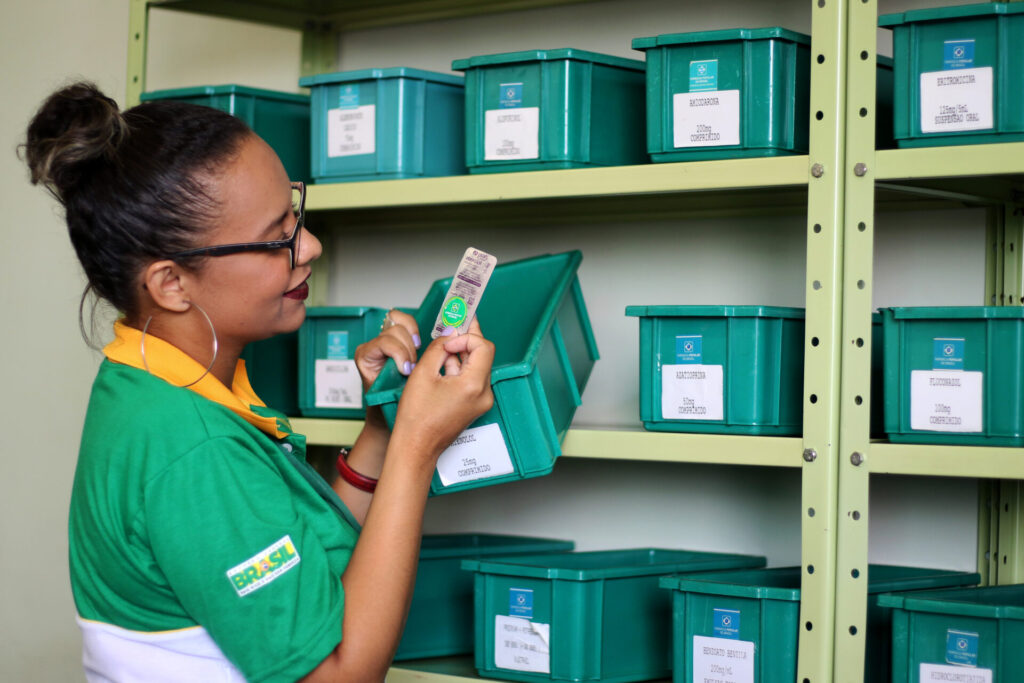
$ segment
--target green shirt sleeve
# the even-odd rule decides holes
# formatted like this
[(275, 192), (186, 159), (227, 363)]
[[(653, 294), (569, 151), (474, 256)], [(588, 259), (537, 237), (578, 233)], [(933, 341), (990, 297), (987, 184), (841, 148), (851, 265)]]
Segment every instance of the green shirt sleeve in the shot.
[[(344, 597), (339, 564), (325, 543), (324, 520), (311, 520), (297, 509), (296, 499), (311, 493), (281, 468), (281, 462), (231, 437), (213, 438), (178, 459), (146, 485), (144, 506), (148, 537), (156, 563), (188, 614), (208, 632), (223, 652), (251, 681), (293, 681), (315, 668), (340, 642)], [(344, 525), (336, 515), (326, 523)]]

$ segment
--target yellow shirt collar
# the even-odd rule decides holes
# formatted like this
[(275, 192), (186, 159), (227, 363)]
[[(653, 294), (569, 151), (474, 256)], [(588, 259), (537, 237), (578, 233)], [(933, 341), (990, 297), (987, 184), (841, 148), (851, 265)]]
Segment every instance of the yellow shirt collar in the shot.
[[(286, 422), (273, 417), (258, 415), (252, 407), (266, 408), (265, 403), (256, 395), (249, 382), (244, 361), (239, 359), (230, 389), (211, 374), (207, 374), (188, 389), (227, 408), (264, 432), (276, 438), (283, 438), (290, 433), (290, 425)], [(150, 373), (175, 385), (181, 386), (193, 381), (202, 374), (205, 368), (181, 350), (160, 338), (147, 333), (146, 342), (146, 362)], [(114, 362), (145, 370), (141, 354), (142, 332), (119, 321), (114, 324), (115, 339), (102, 350), (106, 357)]]

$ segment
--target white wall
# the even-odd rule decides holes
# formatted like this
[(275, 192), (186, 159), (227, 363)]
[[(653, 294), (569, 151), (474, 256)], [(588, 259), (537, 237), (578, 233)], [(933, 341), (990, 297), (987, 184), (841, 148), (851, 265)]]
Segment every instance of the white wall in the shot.
[[(0, 274), (6, 323), (0, 339), (0, 399), (10, 427), (0, 476), (0, 565), (4, 622), (0, 630), (0, 679), (62, 682), (80, 679), (79, 641), (66, 571), (66, 512), (81, 423), (98, 356), (83, 344), (76, 325), (78, 298), (84, 283), (55, 205), (41, 189), (31, 187), (13, 151), (30, 116), (47, 93), (72, 76), (89, 77), (121, 101), (126, 63), (127, 2), (39, 0), (6, 4), (0, 35), (5, 102), (0, 111), (0, 201), (6, 216)], [(417, 304), (430, 280), (449, 274), (465, 244), (474, 244), (507, 258), (580, 247), (586, 254), (580, 276), (602, 353), (579, 413), (579, 424), (635, 425), (636, 379), (636, 322), (621, 315), (626, 303), (801, 303), (804, 271), (803, 216), (730, 219), (684, 219), (629, 225), (618, 223), (547, 227), (541, 217), (527, 225), (454, 230), (390, 230), (355, 226), (341, 233), (333, 259), (332, 303)], [(799, 473), (766, 468), (604, 462), (565, 458), (551, 477), (436, 499), (429, 506), (429, 529), (541, 533), (573, 538), (584, 548), (650, 544), (764, 553), (773, 564), (795, 563), (799, 557)], [(446, 71), (452, 58), (516, 49), (571, 46), (629, 56), (631, 37), (681, 30), (776, 23), (808, 31), (807, 0), (749, 4), (740, 15), (734, 3), (682, 3), (672, 0), (615, 1), (345, 35), (339, 50), (344, 68), (406, 64)], [(979, 303), (982, 279), (982, 218), (978, 211), (882, 214), (877, 221), (875, 304)], [(153, 11), (149, 77), (150, 88), (232, 82), (294, 91), (298, 74), (299, 36), (292, 32)], [(871, 561), (902, 562), (967, 569), (974, 565), (975, 514), (974, 481), (875, 476), (872, 481)], [(374, 258), (399, 253), (401, 266), (384, 272)], [(907, 3), (882, 2), (882, 11), (895, 11)]]

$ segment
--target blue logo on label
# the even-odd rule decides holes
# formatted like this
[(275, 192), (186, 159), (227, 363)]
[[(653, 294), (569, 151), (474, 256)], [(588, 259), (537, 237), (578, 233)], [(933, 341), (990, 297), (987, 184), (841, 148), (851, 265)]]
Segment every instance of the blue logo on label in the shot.
[(677, 336), (675, 341), (676, 351), (676, 362), (680, 364), (702, 364), (702, 336), (697, 336)]
[(975, 41), (972, 39), (968, 40), (955, 40), (945, 41), (943, 45), (944, 61), (943, 59), (944, 70), (959, 69), (971, 67), (974, 63), (975, 45)]
[(955, 665), (977, 667), (979, 642), (979, 634), (948, 629), (946, 647), (946, 662)]
[(349, 333), (346, 331), (335, 331), (327, 333), (327, 360), (344, 360), (349, 358)]
[(713, 608), (713, 618), (714, 622), (713, 631), (715, 636), (730, 639), (739, 639), (740, 617), (740, 612), (736, 610)]
[(532, 619), (533, 615), (533, 589), (527, 589), (509, 588), (509, 616), (519, 617), (528, 619)]
[(712, 91), (718, 90), (718, 60), (690, 61), (689, 92)]
[(346, 108), (358, 107), (360, 103), (360, 86), (357, 84), (347, 84), (341, 88), (339, 96), (339, 107)]
[(500, 91), (499, 96), (499, 108), (517, 108), (522, 107), (522, 97), (523, 83), (504, 83), (499, 86)]
[(965, 340), (962, 338), (933, 338), (933, 369), (940, 370), (964, 370), (964, 360)]

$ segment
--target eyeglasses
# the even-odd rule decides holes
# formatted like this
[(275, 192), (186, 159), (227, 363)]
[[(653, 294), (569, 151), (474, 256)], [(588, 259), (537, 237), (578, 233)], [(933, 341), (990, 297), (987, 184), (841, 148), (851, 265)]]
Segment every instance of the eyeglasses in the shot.
[(220, 256), (253, 251), (266, 251), (286, 248), (289, 250), (290, 268), (294, 269), (296, 265), (299, 239), (304, 223), (305, 184), (301, 182), (291, 182), (293, 204), (296, 217), (296, 223), (291, 233), (287, 238), (280, 240), (219, 245), (197, 248), (171, 254), (166, 258), (175, 259), (197, 256)]

